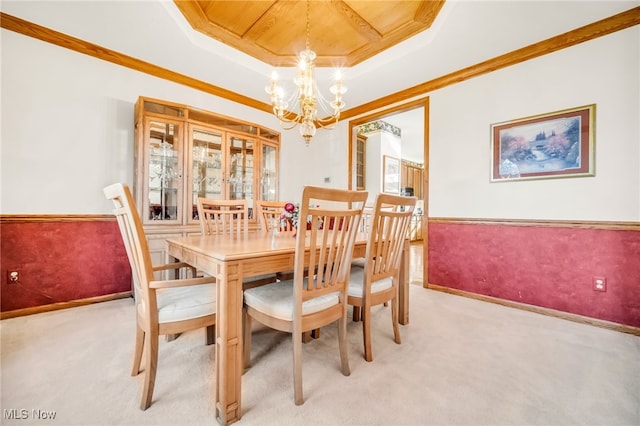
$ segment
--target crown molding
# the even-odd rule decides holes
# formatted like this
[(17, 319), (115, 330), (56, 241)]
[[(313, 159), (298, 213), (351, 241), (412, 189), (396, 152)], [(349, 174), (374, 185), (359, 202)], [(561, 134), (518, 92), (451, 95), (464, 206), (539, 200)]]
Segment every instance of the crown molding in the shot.
[[(619, 31), (640, 24), (640, 6), (618, 14), (496, 57), (445, 75), (344, 111), (341, 115), (340, 120), (358, 116), (365, 113), (426, 94), (435, 90), (538, 57)], [(272, 113), (272, 108), (269, 104), (164, 68), (30, 22), (0, 11), (0, 27), (12, 31), (103, 60), (186, 86), (268, 113)]]

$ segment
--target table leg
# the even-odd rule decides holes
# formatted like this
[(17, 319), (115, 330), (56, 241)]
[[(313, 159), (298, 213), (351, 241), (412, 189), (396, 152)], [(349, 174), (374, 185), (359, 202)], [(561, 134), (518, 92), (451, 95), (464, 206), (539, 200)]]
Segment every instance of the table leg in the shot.
[(216, 325), (216, 393), (215, 398), (216, 418), (220, 424), (227, 425), (239, 420), (241, 416), (241, 378), (243, 367), (242, 344), (242, 306), (243, 302), (242, 281), (238, 270), (239, 266), (233, 263), (220, 263), (216, 286), (217, 302)]
[(398, 320), (400, 324), (405, 325), (409, 324), (409, 296), (410, 274), (410, 240), (406, 238), (402, 253), (399, 277), (399, 305)]

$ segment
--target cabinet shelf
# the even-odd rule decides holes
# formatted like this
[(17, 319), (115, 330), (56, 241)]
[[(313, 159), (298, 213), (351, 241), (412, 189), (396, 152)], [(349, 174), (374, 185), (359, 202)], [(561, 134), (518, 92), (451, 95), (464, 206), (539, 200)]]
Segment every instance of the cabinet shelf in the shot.
[(179, 188), (167, 187), (151, 187), (150, 185), (149, 190), (152, 191), (156, 191), (156, 192), (160, 191), (177, 193), (178, 189)]

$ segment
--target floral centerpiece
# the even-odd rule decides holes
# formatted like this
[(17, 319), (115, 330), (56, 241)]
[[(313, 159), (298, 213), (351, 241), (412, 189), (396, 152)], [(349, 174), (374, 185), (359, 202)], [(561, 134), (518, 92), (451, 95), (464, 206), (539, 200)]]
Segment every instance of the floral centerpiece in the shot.
[[(280, 230), (294, 230), (293, 235), (296, 236), (299, 222), (299, 204), (294, 204), (289, 202), (284, 205), (283, 210), (280, 216)], [(323, 221), (321, 218), (318, 218), (318, 225), (319, 229), (322, 229)], [(311, 222), (311, 217), (307, 215), (306, 223), (307, 228)], [(317, 204), (315, 208), (319, 207)]]
[(284, 205), (284, 208), (280, 216), (281, 228), (288, 229), (288, 228), (297, 229), (298, 224), (299, 208), (299, 204), (294, 204), (289, 202)]

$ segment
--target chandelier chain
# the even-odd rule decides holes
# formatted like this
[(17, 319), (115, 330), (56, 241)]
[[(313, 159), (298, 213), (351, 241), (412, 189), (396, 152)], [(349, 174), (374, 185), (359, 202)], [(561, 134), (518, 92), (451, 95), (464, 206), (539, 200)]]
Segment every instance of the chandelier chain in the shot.
[(307, 0), (306, 5), (306, 50), (310, 50), (310, 2), (311, 1)]

